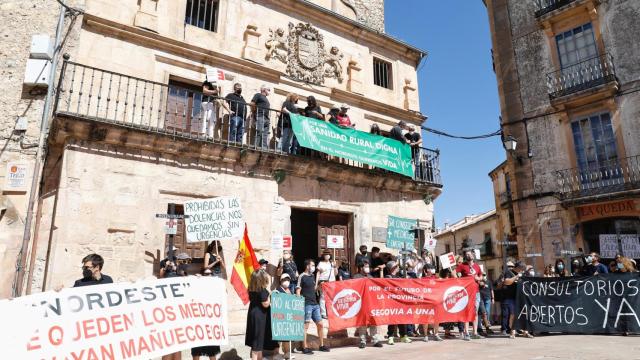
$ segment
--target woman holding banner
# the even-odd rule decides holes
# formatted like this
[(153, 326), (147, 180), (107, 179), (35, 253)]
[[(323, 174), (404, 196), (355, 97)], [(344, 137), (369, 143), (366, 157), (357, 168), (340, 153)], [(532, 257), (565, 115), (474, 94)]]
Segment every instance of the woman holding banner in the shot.
[[(276, 289), (277, 292), (287, 294), (296, 294), (290, 291), (291, 279), (289, 274), (285, 272), (281, 274), (280, 279), (279, 285)], [(289, 355), (291, 351), (290, 346), (290, 341), (280, 341), (280, 345), (284, 354), (284, 359), (289, 359)], [(295, 284), (294, 287), (295, 289)]]
[(264, 350), (271, 351), (278, 348), (278, 343), (272, 340), (271, 324), (270, 317), (270, 298), (271, 278), (265, 270), (257, 270), (252, 273), (248, 290), (249, 294), (250, 303), (248, 311), (245, 338), (245, 345), (251, 347), (251, 360), (262, 360), (262, 354)]

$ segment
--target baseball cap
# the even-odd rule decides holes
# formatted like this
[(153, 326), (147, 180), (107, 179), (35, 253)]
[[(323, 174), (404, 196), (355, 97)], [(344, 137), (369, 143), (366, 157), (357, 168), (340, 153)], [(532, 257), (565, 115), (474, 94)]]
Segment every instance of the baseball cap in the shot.
[(290, 275), (286, 274), (288, 273), (283, 273), (280, 277), (280, 281), (282, 281), (286, 279), (289, 279), (290, 281)]
[(506, 264), (507, 267), (513, 267), (515, 266), (513, 262), (512, 261), (508, 261)]
[(348, 104), (344, 103), (340, 105), (340, 108), (343, 109), (350, 109), (350, 106)]
[(268, 261), (264, 259), (260, 259), (259, 261), (259, 265), (269, 264), (269, 262)]

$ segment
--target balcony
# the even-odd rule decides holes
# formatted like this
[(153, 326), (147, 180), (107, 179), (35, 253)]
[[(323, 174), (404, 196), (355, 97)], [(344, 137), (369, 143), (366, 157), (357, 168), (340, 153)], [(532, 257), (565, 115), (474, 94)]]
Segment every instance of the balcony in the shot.
[(560, 189), (560, 195), (563, 201), (579, 201), (583, 199), (588, 199), (605, 196), (612, 197), (640, 189), (640, 155), (614, 160), (592, 169), (585, 170), (577, 168), (562, 170), (557, 172), (557, 178)]
[[(55, 98), (54, 113), (56, 119), (67, 119), (80, 120), (81, 124), (57, 126), (53, 130), (66, 133), (58, 136), (60, 141), (73, 132), (91, 140), (116, 141), (133, 137), (132, 133), (141, 134), (136, 136), (134, 146), (174, 153), (179, 156), (182, 151), (207, 152), (206, 158), (231, 163), (239, 161), (261, 163), (282, 177), (281, 169), (303, 176), (310, 173), (316, 173), (319, 179), (334, 180), (338, 177), (337, 173), (363, 185), (429, 192), (435, 188), (436, 196), (442, 186), (439, 167), (439, 150), (421, 148), (414, 162), (415, 177), (411, 178), (355, 161), (325, 154), (309, 149), (283, 145), (283, 134), (289, 130), (280, 120), (281, 111), (273, 109), (255, 109), (265, 113), (265, 117), (270, 118), (270, 126), (257, 126), (256, 119), (248, 105), (231, 100), (204, 95), (200, 86), (164, 84), (83, 65), (68, 60), (64, 62)], [(219, 115), (214, 127), (206, 126), (213, 115), (213, 108), (218, 107)], [(237, 114), (242, 121), (244, 132), (232, 126), (239, 121)], [(105, 134), (113, 129), (118, 133)], [(249, 100), (253, 94), (244, 94)], [(246, 160), (249, 155), (253, 160)]]
[(586, 95), (590, 94), (611, 88), (617, 91), (617, 83), (612, 55), (604, 54), (567, 67), (561, 70), (547, 74), (547, 82), (549, 97), (552, 101), (559, 101), (571, 95)]
[(510, 191), (506, 191), (499, 194), (499, 203), (502, 209), (509, 207), (508, 206), (512, 200), (511, 193)]
[(536, 6), (535, 17), (539, 18), (551, 12), (562, 8), (572, 3), (577, 0), (534, 0)]

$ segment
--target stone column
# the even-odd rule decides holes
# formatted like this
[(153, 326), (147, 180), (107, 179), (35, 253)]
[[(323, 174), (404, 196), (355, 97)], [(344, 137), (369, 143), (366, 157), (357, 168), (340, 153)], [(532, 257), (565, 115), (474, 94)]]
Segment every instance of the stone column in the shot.
[(250, 60), (254, 62), (262, 64), (264, 57), (263, 53), (259, 45), (261, 33), (257, 32), (257, 26), (253, 24), (249, 24), (246, 28), (243, 39), (245, 43), (242, 56), (245, 59)]
[(362, 68), (358, 66), (357, 62), (354, 60), (350, 60), (348, 64), (348, 74), (347, 91), (359, 94), (363, 94), (363, 90), (362, 77), (361, 72)]
[(135, 16), (134, 21), (134, 26), (146, 29), (158, 33), (157, 10), (157, 4), (158, 0), (139, 0), (139, 8)]
[(411, 109), (417, 110), (417, 104), (416, 100), (415, 95), (416, 88), (415, 87), (411, 85), (411, 80), (409, 79), (405, 79), (405, 84), (403, 88), (404, 96), (404, 109), (407, 110), (413, 110)]

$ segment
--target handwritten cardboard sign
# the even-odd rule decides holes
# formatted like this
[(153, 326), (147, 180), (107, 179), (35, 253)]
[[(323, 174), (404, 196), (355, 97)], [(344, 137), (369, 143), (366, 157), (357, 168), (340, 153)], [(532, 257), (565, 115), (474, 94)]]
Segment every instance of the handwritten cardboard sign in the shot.
[(195, 242), (219, 240), (238, 240), (242, 238), (244, 229), (243, 215), (239, 198), (235, 197), (224, 196), (210, 199), (189, 201), (184, 203), (184, 209), (185, 215), (190, 215), (185, 220), (185, 225), (187, 238), (187, 242)]

